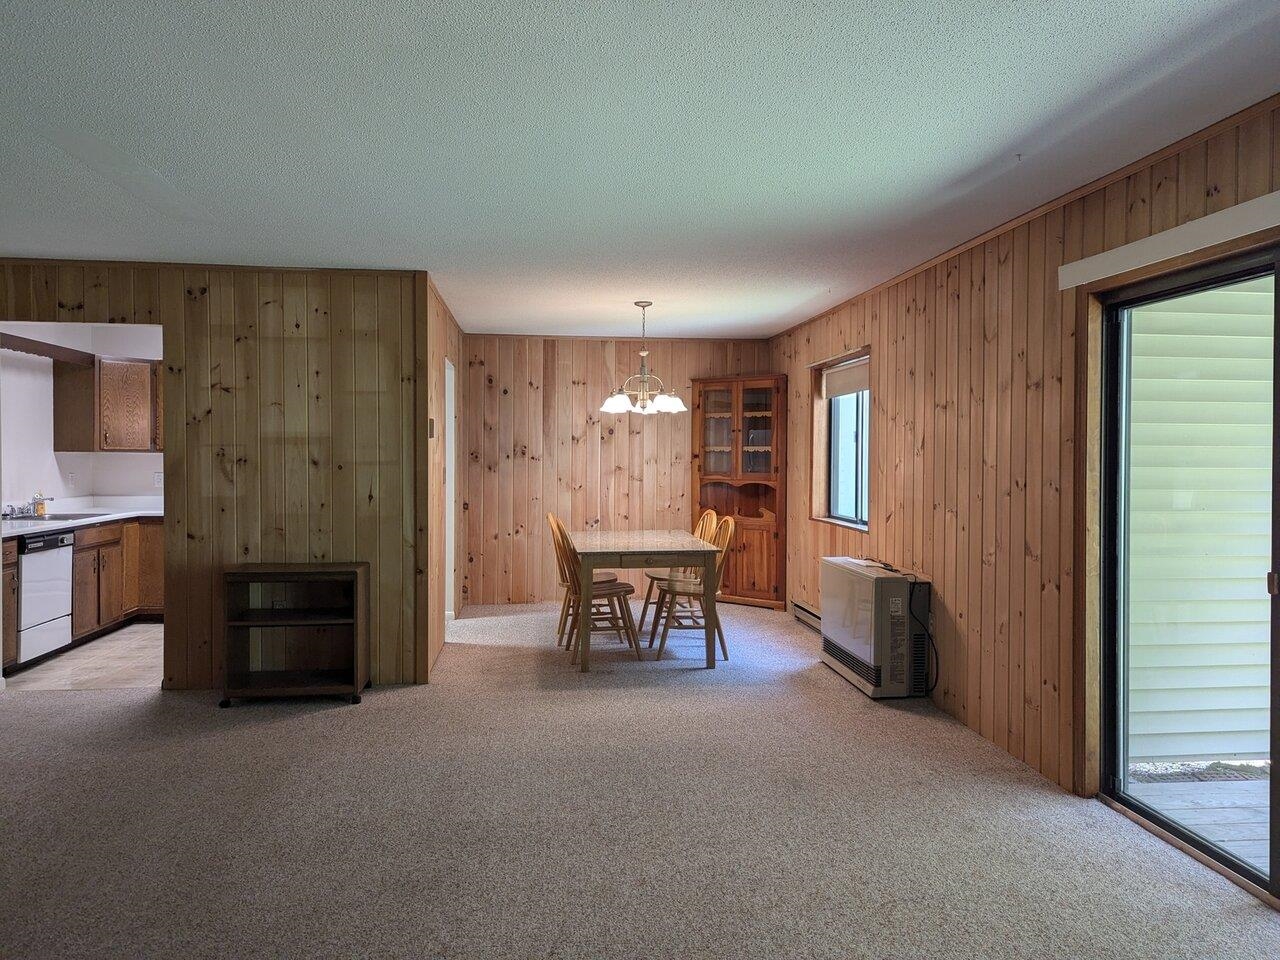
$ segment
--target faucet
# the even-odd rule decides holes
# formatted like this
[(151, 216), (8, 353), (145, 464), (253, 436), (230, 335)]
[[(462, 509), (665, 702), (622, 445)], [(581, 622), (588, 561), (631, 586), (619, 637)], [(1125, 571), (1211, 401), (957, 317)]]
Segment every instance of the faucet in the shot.
[(3, 516), (8, 519), (15, 519), (38, 516), (37, 502), (53, 498), (44, 498), (38, 494), (28, 502), (21, 504), (6, 504), (3, 509)]

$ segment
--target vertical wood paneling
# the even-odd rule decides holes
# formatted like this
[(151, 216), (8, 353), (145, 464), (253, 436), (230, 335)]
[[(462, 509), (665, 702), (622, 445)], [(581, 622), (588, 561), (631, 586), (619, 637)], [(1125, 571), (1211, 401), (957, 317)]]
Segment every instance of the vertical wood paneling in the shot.
[[(1076, 756), (1076, 696), (1077, 494), (1078, 329), (1076, 292), (1058, 290), (1058, 266), (1145, 237), (1280, 187), (1280, 112), (1270, 103), (1061, 201), (779, 335), (771, 341), (771, 369), (788, 374), (790, 386), (788, 597), (817, 608), (817, 558), (829, 554), (875, 557), (931, 578), (936, 592), (933, 614), (942, 667), (934, 700), (978, 732), (1066, 787), (1079, 785), (1084, 758)], [(856, 341), (872, 346), (872, 521), (866, 534), (810, 520), (810, 366)]]
[[(467, 359), (458, 381), (462, 426), (459, 438), (459, 485), (466, 501), (465, 558), (466, 603), (504, 603), (559, 599), (545, 513), (557, 512), (571, 528), (599, 527), (616, 530), (661, 527), (686, 528), (692, 526), (690, 485), (690, 415), (624, 416), (600, 414), (599, 403), (638, 366), (638, 340), (602, 342), (579, 339), (463, 335), (459, 348)], [(693, 377), (766, 371), (771, 361), (766, 341), (725, 342), (673, 340), (649, 342), (651, 368), (689, 403)], [(641, 586), (642, 574), (620, 572)]]
[(220, 571), (229, 563), (260, 560), (370, 560), (375, 623), (374, 681), (378, 683), (419, 681), (416, 571), (418, 510), (413, 469), (419, 438), (413, 401), (417, 382), (416, 345), (426, 328), (426, 304), (416, 292), (415, 275), (403, 272), (317, 271), (46, 261), (0, 261), (0, 306), (12, 319), (156, 323), (163, 325), (165, 428), (165, 688), (207, 688), (222, 681)]

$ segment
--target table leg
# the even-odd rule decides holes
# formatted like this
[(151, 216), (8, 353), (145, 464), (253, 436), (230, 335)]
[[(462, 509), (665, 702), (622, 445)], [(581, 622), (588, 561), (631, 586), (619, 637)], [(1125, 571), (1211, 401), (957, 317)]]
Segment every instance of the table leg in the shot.
[(585, 556), (580, 559), (579, 568), (579, 578), (581, 598), (581, 611), (578, 627), (579, 636), (578, 641), (581, 672), (589, 672), (589, 660), (593, 602), (594, 569), (589, 559)]
[(716, 586), (715, 579), (717, 554), (707, 554), (703, 561), (703, 571), (702, 575), (703, 593), (702, 601), (706, 650), (706, 667), (714, 670), (716, 659), (716, 641), (717, 613), (715, 603)]

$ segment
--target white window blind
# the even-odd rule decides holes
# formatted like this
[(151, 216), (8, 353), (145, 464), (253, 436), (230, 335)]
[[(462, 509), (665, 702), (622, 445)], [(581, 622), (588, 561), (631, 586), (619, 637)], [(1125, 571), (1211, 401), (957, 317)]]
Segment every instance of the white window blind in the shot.
[(824, 398), (829, 399), (868, 390), (870, 386), (869, 357), (862, 357), (831, 367), (823, 371), (822, 389)]

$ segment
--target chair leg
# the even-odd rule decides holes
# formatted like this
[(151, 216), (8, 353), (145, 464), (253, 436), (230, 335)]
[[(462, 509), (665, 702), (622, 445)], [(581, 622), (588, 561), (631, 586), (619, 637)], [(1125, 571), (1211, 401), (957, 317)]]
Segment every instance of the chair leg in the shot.
[(570, 602), (569, 588), (565, 587), (557, 630), (557, 646), (558, 648), (565, 639), (565, 629), (568, 618), (568, 614)]
[(627, 627), (629, 644), (634, 650), (636, 654), (637, 660), (643, 660), (642, 655), (638, 632), (633, 613), (631, 609), (629, 600), (624, 597), (621, 602)]
[(643, 630), (648, 612), (651, 604), (657, 581), (649, 579), (648, 586), (638, 626), (638, 630)]
[(614, 597), (610, 599), (611, 620), (611, 624), (617, 636), (619, 642), (630, 645), (625, 633), (625, 623), (621, 607), (623, 600), (619, 597)]
[(716, 632), (718, 636), (721, 650), (725, 661), (728, 661), (729, 659), (725, 637), (719, 617), (717, 617), (716, 626)]
[(653, 621), (651, 627), (651, 631), (648, 643), (648, 647), (652, 649), (654, 645), (662, 616), (663, 608), (667, 601), (668, 595), (665, 590), (659, 588), (658, 597), (655, 603), (653, 614)]
[(565, 639), (565, 649), (573, 654), (571, 662), (576, 662), (577, 656), (577, 643), (579, 619), (581, 615), (581, 605), (575, 598), (571, 602), (568, 629), (568, 633)]
[(669, 594), (669, 601), (660, 642), (658, 648), (655, 659), (660, 659), (664, 651), (672, 621), (675, 616), (676, 594)]

